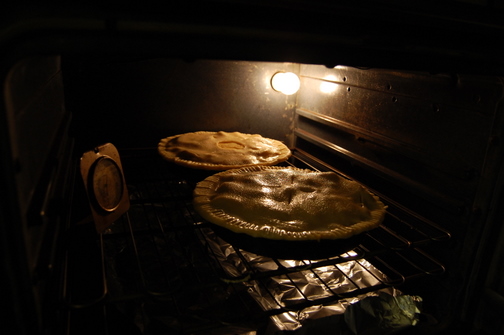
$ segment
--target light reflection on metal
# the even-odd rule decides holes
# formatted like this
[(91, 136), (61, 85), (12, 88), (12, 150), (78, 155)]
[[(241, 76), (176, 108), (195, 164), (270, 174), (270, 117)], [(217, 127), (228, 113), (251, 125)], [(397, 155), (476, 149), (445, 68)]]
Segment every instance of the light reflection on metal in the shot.
[[(203, 228), (204, 240), (212, 250), (212, 253), (227, 274), (232, 278), (244, 278), (239, 280), (247, 287), (247, 291), (264, 311), (275, 311), (279, 306), (288, 307), (286, 312), (272, 315), (270, 320), (280, 331), (293, 331), (298, 329), (308, 320), (314, 320), (322, 315), (329, 316), (342, 315), (348, 306), (370, 296), (376, 295), (376, 292), (385, 292), (393, 296), (402, 295), (401, 291), (387, 285), (382, 288), (380, 283), (389, 282), (388, 277), (365, 259), (354, 259), (358, 255), (354, 250), (337, 257), (343, 261), (327, 266), (319, 266), (309, 269), (312, 261), (304, 260), (273, 259), (240, 249), (243, 259), (238, 255), (233, 246), (222, 240), (210, 229)], [(244, 264), (245, 258), (248, 263), (253, 265), (253, 271), (264, 274), (268, 271), (276, 271), (280, 268), (287, 269), (306, 267), (306, 271), (293, 271), (288, 274), (281, 274), (261, 279), (251, 279), (247, 274), (251, 269)], [(297, 310), (288, 310), (294, 305), (318, 299), (328, 299), (332, 296), (336, 297), (342, 293), (342, 297), (324, 305), (316, 304)], [(378, 290), (344, 298), (344, 294), (375, 284)]]
[(291, 95), (295, 93), (299, 90), (300, 86), (300, 81), (299, 77), (295, 74), (291, 72), (278, 72), (273, 75), (271, 81), (271, 85), (274, 90), (282, 93), (286, 95)]
[(336, 77), (332, 75), (331, 75), (324, 77), (323, 80), (320, 85), (319, 88), (321, 92), (328, 94), (335, 92), (338, 86), (337, 85), (334, 81), (336, 81)]

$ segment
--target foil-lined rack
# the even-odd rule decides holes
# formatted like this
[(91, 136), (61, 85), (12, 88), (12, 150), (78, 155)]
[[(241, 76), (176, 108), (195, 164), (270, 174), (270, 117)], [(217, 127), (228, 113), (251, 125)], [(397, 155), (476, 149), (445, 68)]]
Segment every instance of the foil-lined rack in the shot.
[(435, 225), (390, 206), (383, 225), (367, 234), (357, 248), (343, 254), (322, 259), (300, 260), (277, 259), (255, 254), (232, 245), (221, 238), (211, 228), (192, 208), (192, 191), (196, 182), (203, 179), (210, 172), (189, 171), (166, 162), (150, 151), (134, 150), (121, 153), (131, 204), (130, 210), (112, 225), (91, 244), (101, 251), (92, 257), (100, 264), (91, 266), (96, 270), (94, 285), (83, 295), (82, 285), (89, 285), (88, 279), (75, 280), (70, 278), (87, 276), (89, 271), (85, 266), (73, 266), (82, 253), (67, 252), (67, 269), (66, 283), (62, 298), (67, 312), (75, 319), (85, 320), (89, 313), (98, 313), (107, 327), (114, 327), (114, 323), (128, 321), (143, 334), (177, 333), (182, 334), (267, 334), (270, 329), (293, 331), (303, 326), (306, 322), (344, 313), (346, 307), (366, 297), (383, 292), (393, 295), (401, 294), (400, 286), (411, 280), (445, 272), (443, 265), (420, 248), (426, 243), (449, 239), (449, 233)]

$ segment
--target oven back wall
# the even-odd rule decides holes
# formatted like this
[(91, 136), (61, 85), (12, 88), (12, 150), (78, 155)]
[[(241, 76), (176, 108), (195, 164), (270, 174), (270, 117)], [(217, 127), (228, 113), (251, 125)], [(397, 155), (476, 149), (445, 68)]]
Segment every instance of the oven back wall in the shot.
[(299, 64), (198, 60), (193, 62), (165, 59), (133, 61), (94, 61), (68, 60), (63, 62), (67, 108), (74, 114), (74, 134), (77, 140), (77, 149), (82, 150), (106, 142), (112, 142), (118, 147), (155, 147), (161, 138), (180, 133), (205, 130), (210, 131), (239, 131), (247, 133), (259, 133), (264, 136), (283, 141), (290, 146), (295, 102), (295, 96), (287, 96), (272, 90), (270, 83), (271, 76), (278, 71), (298, 72)]

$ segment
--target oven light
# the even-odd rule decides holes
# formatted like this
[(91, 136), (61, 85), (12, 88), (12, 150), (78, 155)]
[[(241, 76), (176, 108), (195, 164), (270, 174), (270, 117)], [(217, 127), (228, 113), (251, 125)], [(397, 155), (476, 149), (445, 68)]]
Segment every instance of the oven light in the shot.
[(286, 95), (291, 95), (295, 93), (299, 90), (300, 86), (300, 81), (299, 77), (295, 74), (291, 72), (278, 72), (273, 75), (271, 81), (271, 85), (274, 90), (282, 93)]

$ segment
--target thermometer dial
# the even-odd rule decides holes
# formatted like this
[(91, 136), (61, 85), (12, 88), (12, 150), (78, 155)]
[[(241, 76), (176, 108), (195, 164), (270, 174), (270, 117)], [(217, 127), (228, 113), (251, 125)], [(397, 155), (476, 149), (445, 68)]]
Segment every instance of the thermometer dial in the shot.
[(124, 187), (123, 182), (123, 178), (121, 170), (113, 159), (105, 156), (102, 156), (95, 162), (89, 175), (90, 179), (90, 184), (88, 184), (92, 190), (93, 197), (99, 207), (104, 211), (111, 212), (115, 210), (120, 204), (123, 194)]

